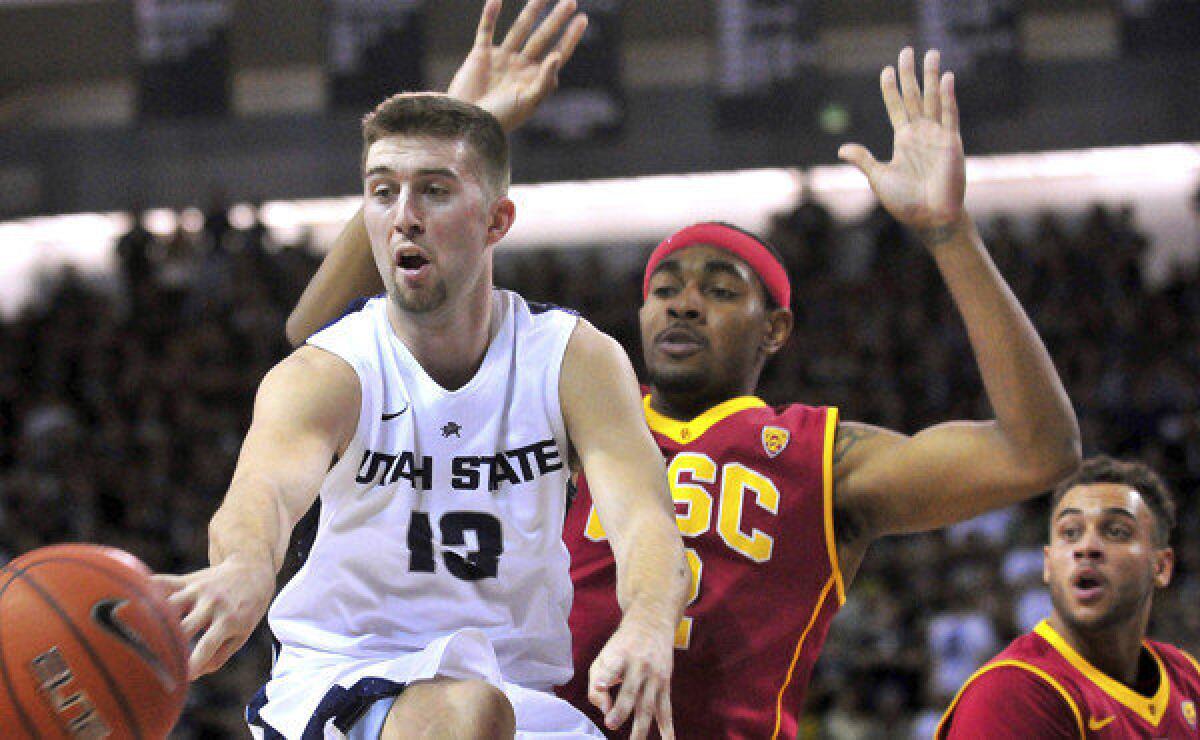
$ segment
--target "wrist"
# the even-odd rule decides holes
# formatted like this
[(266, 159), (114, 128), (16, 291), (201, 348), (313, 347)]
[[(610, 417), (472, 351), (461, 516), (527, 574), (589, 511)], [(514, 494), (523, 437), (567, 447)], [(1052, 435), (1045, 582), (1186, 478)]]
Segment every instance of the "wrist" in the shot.
[(643, 601), (632, 603), (622, 616), (622, 623), (634, 624), (650, 630), (664, 630), (673, 634), (678, 620), (675, 616), (673, 610), (665, 608), (658, 604), (647, 603)]
[(277, 571), (273, 559), (267, 554), (258, 554), (242, 550), (235, 550), (211, 559), (212, 565), (228, 570), (237, 571), (247, 577), (260, 577), (274, 580)]
[(974, 222), (964, 210), (957, 218), (944, 224), (920, 227), (911, 229), (926, 249), (933, 251), (950, 244), (972, 242), (974, 233)]

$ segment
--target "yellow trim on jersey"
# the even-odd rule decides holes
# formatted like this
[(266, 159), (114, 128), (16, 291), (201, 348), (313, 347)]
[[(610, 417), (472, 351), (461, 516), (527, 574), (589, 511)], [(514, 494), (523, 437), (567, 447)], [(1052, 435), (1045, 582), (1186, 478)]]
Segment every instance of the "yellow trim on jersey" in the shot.
[(980, 676), (993, 669), (1006, 666), (1010, 666), (1026, 670), (1042, 679), (1060, 694), (1072, 712), (1082, 740), (1086, 737), (1082, 715), (1076, 702), (1059, 682), (1043, 670), (1031, 664), (1019, 660), (1005, 659), (986, 664), (969, 677), (954, 697), (936, 728), (934, 738), (940, 740), (944, 737), (943, 733), (950, 729), (947, 724), (956, 706), (966, 689)]
[(1197, 676), (1200, 677), (1200, 664), (1191, 654), (1184, 650), (1180, 648), (1176, 647), (1189, 661), (1197, 672)]
[(776, 720), (771, 740), (778, 738), (781, 726), (784, 694), (791, 682), (795, 668), (802, 653), (803, 646), (808, 635), (823, 607), (826, 599), (835, 582), (832, 575), (827, 581), (818, 599), (808, 622), (797, 643), (794, 654), (784, 681), (777, 695)]
[(668, 417), (651, 408), (651, 394), (646, 394), (643, 399), (644, 411), (650, 429), (671, 439), (680, 444), (687, 444), (696, 440), (715, 424), (736, 413), (747, 409), (767, 407), (766, 403), (755, 396), (742, 396), (727, 400), (707, 410), (690, 421), (679, 421)]
[(826, 423), (822, 461), (823, 501), (825, 536), (832, 573), (835, 584), (839, 607), (846, 601), (845, 586), (836, 544), (834, 523), (833, 476), (833, 458), (839, 412), (836, 407), (826, 407)]
[(1053, 629), (1047, 621), (1043, 620), (1034, 628), (1034, 632), (1043, 638), (1063, 656), (1068, 662), (1105, 693), (1155, 727), (1160, 723), (1167, 709), (1170, 692), (1170, 684), (1169, 677), (1158, 655), (1144, 642), (1143, 646), (1153, 657), (1159, 672), (1159, 685), (1154, 697), (1144, 697), (1096, 668), (1067, 643), (1063, 637)]

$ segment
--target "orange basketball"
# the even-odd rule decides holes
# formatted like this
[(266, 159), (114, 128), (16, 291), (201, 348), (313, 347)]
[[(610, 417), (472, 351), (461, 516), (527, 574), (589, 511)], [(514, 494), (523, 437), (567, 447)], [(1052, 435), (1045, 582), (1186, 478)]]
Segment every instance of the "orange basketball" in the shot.
[(121, 738), (148, 740), (165, 738), (179, 717), (187, 691), (187, 645), (177, 613), (150, 579), (151, 571), (134, 556), (114, 548), (82, 543), (41, 548), (15, 559), (0, 570), (0, 728), (4, 739), (31, 738), (35, 740)]

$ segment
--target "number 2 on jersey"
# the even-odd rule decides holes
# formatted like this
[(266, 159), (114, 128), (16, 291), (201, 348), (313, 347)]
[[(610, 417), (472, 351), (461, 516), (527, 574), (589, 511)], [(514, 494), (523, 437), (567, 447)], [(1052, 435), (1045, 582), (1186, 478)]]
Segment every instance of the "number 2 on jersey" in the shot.
[[(753, 499), (753, 504), (773, 515), (778, 512), (780, 497), (778, 489), (770, 479), (741, 463), (728, 463), (719, 467), (709, 455), (696, 452), (681, 452), (672, 459), (668, 467), (668, 477), (672, 496), (677, 507), (676, 517), (681, 533), (686, 537), (699, 537), (712, 529), (715, 507), (717, 534), (730, 549), (755, 562), (762, 563), (770, 560), (774, 543), (773, 537), (755, 528), (743, 532), (743, 517), (748, 498)], [(685, 553), (691, 572), (688, 606), (692, 605), (699, 596), (704, 564), (693, 548), (686, 548)], [(677, 627), (675, 645), (676, 649), (687, 649), (691, 641), (693, 617), (685, 616)], [(585, 536), (595, 542), (607, 539), (593, 505), (586, 524)], [(719, 480), (720, 496), (716, 508), (713, 495), (702, 484), (715, 485)]]

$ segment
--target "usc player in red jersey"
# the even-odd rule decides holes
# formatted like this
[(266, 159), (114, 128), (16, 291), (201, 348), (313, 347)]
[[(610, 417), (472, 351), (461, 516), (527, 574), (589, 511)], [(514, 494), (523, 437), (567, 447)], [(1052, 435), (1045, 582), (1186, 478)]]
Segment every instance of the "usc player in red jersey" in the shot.
[(1054, 492), (1049, 542), (1045, 548), (1044, 579), (1050, 588), (1053, 610), (1049, 618), (1018, 639), (969, 679), (951, 704), (938, 729), (938, 740), (950, 738), (1200, 738), (1196, 709), (1200, 698), (1200, 667), (1192, 656), (1173, 646), (1145, 639), (1155, 591), (1169, 585), (1175, 557), (1168, 541), (1175, 522), (1175, 506), (1170, 490), (1156, 473), (1143, 464), (1098, 457), (1090, 459)]
[[(678, 736), (735, 738), (794, 737), (809, 678), (829, 625), (871, 542), (880, 535), (931, 530), (1044, 492), (1075, 469), (1080, 458), (1077, 422), (1046, 349), (992, 262), (964, 206), (965, 167), (952, 74), (941, 74), (936, 50), (925, 55), (922, 87), (911, 48), (881, 74), (882, 97), (895, 132), (893, 159), (881, 164), (861, 145), (845, 145), (838, 154), (862, 170), (884, 207), (919, 236), (944, 278), (965, 324), (996, 419), (944, 423), (910, 435), (838, 418), (838, 409), (798, 404), (772, 408), (754, 395), (762, 367), (786, 342), (793, 326), (789, 280), (777, 256), (757, 238), (721, 223), (696, 224), (670, 237), (655, 251), (645, 272), (640, 327), (649, 381), (644, 400), (647, 419), (664, 454), (693, 573), (691, 602), (678, 629), (672, 695)], [(561, 693), (614, 732), (632, 708), (609, 693), (618, 684), (640, 683), (642, 676), (616, 676), (596, 657), (604, 636), (619, 620), (613, 552), (582, 480), (563, 535), (571, 553), (575, 600), (571, 618), (577, 674)], [(377, 290), (359, 218), (348, 225), (288, 319), (288, 336), (295, 343), (336, 317), (349, 300)], [(516, 81), (520, 59), (503, 60), (479, 40), (449, 91), (494, 112), (509, 131), (524, 119), (549, 88)], [(480, 54), (493, 60), (486, 78), (472, 62)]]

